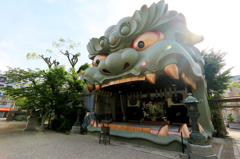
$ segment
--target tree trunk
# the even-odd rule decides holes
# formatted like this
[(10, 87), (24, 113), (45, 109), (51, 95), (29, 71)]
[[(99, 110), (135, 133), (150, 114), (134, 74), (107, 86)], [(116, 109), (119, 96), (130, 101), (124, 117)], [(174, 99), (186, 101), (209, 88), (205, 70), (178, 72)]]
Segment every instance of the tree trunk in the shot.
[(53, 114), (51, 113), (50, 112), (48, 124), (48, 129), (50, 129), (51, 116)]
[(41, 126), (39, 131), (42, 132), (44, 128), (45, 117), (45, 113), (43, 109), (42, 112), (41, 118), (42, 116)]

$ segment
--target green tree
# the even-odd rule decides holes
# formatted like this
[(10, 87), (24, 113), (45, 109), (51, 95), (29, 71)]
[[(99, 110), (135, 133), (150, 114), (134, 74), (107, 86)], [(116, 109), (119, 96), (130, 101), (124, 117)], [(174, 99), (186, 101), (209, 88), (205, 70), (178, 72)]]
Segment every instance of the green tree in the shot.
[[(56, 86), (54, 83), (56, 83), (56, 75), (59, 73), (52, 73), (48, 74), (48, 77), (46, 81), (51, 87), (53, 98), (55, 102), (53, 102), (50, 106), (50, 110), (55, 112), (55, 117), (57, 121), (60, 116), (64, 116), (65, 118), (64, 120), (60, 119), (58, 120), (63, 121), (61, 126), (59, 127), (67, 127), (63, 125), (69, 125), (71, 126), (76, 119), (76, 108), (78, 105), (83, 103), (83, 102), (80, 98), (80, 94), (84, 89), (85, 85), (83, 81), (79, 79), (79, 75), (81, 75), (83, 71), (84, 71), (91, 66), (90, 64), (86, 63), (80, 66), (76, 69), (78, 61), (80, 56), (80, 52), (76, 52), (75, 54), (71, 53), (76, 48), (81, 44), (79, 43), (75, 43), (71, 40), (69, 39), (65, 40), (61, 38), (60, 38), (58, 43), (54, 41), (53, 41), (52, 45), (59, 50), (60, 53), (66, 56), (71, 66), (71, 68), (67, 71), (66, 80), (64, 80), (65, 84), (61, 87)], [(39, 59), (39, 58), (43, 59), (48, 66), (49, 70), (53, 70), (51, 66), (59, 66), (59, 62), (55, 60), (51, 61), (51, 57), (45, 57), (42, 55), (40, 56), (35, 53), (28, 53), (27, 56), (28, 59)], [(46, 51), (50, 53), (53, 53), (53, 51), (48, 49)], [(63, 52), (63, 48), (67, 49)], [(55, 122), (58, 123), (60, 122)]]
[(210, 49), (209, 51), (205, 50), (202, 51), (201, 54), (204, 59), (205, 62), (204, 69), (205, 78), (207, 82), (207, 89), (208, 97), (211, 98), (218, 98), (222, 96), (227, 88), (228, 88), (230, 79), (233, 77), (229, 75), (231, 74), (230, 73), (232, 69), (232, 68), (226, 69), (228, 70), (223, 71), (223, 69), (226, 64), (224, 58), (227, 53), (219, 51), (214, 51), (214, 49)]
[[(67, 79), (66, 75), (67, 77), (68, 72), (66, 72), (64, 67), (59, 67), (57, 66), (53, 68), (55, 69), (46, 70), (48, 71), (43, 71), (39, 69), (33, 70), (29, 69), (26, 71), (22, 69), (16, 68), (10, 68), (5, 72), (5, 76), (6, 76), (10, 79), (14, 80), (15, 82), (19, 83), (19, 87), (16, 88), (4, 87), (5, 93), (13, 98), (16, 99), (16, 104), (21, 107), (19, 108), (22, 109), (41, 109), (42, 111), (42, 115), (43, 119), (41, 127), (43, 128), (45, 113), (49, 111), (49, 108), (51, 108), (51, 106), (55, 105), (58, 100), (55, 98), (58, 97), (56, 90), (52, 92), (52, 86), (56, 87), (57, 88), (62, 88), (62, 87)], [(52, 80), (51, 84), (47, 81)]]
[[(83, 81), (79, 79), (79, 75), (91, 65), (86, 63), (78, 68), (76, 72), (75, 68), (81, 53), (78, 52), (75, 54), (70, 53), (70, 50), (72, 50), (80, 44), (73, 43), (69, 38), (67, 42), (63, 39), (59, 39), (59, 43), (53, 42), (53, 45), (58, 49), (66, 44), (70, 44), (64, 54), (61, 49), (60, 52), (65, 55), (68, 59), (72, 67), (67, 71), (64, 66), (60, 66), (58, 60), (51, 60), (51, 57), (44, 57), (42, 54), (41, 56), (36, 53), (27, 53), (27, 59), (42, 59), (47, 65), (49, 69), (43, 70), (38, 69), (34, 70), (29, 69), (26, 71), (19, 68), (9, 68), (5, 75), (16, 82), (22, 86), (14, 89), (10, 88), (5, 88), (5, 93), (13, 97), (17, 102), (22, 109), (33, 109), (33, 108), (42, 110), (42, 118), (41, 131), (45, 120), (45, 115), (50, 115), (49, 120), (51, 117), (51, 113), (54, 112), (57, 120), (61, 115), (65, 118), (61, 118), (61, 122), (59, 126), (63, 129), (70, 129), (72, 124), (76, 119), (76, 107), (84, 102), (80, 98), (80, 94), (84, 89), (85, 85)], [(47, 53), (48, 52), (52, 53), (52, 50), (47, 49)], [(66, 125), (70, 125), (70, 127), (66, 127)]]
[(224, 137), (223, 131), (226, 131), (225, 128), (223, 119), (221, 111), (221, 104), (217, 105), (217, 104), (212, 102), (212, 99), (222, 97), (225, 91), (229, 86), (229, 82), (232, 77), (230, 75), (232, 68), (226, 69), (228, 70), (223, 71), (223, 69), (226, 64), (224, 58), (226, 54), (225, 52), (218, 51), (214, 51), (214, 49), (209, 49), (211, 50), (203, 50), (201, 53), (202, 57), (203, 57), (205, 62), (204, 69), (205, 78), (207, 83), (207, 91), (209, 103), (210, 110), (213, 117), (213, 124), (216, 130), (218, 130), (218, 134), (216, 134), (220, 137)]
[[(229, 85), (229, 89), (230, 88), (236, 87), (239, 93), (240, 91), (240, 84), (235, 81), (233, 81), (231, 80)], [(240, 95), (240, 93), (237, 94)]]

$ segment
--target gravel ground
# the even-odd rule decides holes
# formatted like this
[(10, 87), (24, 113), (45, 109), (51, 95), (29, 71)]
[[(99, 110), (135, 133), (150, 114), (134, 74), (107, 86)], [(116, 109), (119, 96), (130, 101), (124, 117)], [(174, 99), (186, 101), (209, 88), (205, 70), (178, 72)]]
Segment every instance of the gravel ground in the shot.
[[(53, 159), (57, 158), (58, 159), (67, 158), (71, 159), (75, 158), (88, 159), (88, 158), (95, 159), (109, 159), (107, 158), (116, 159), (151, 159), (149, 158), (166, 159), (170, 157), (165, 157), (154, 154), (139, 151), (128, 148), (122, 147), (123, 146), (130, 146), (127, 144), (114, 142), (110, 145), (99, 144), (97, 138), (92, 137), (88, 135), (80, 136), (82, 135), (67, 135), (63, 133), (59, 133), (51, 131), (37, 132), (39, 131), (31, 132), (23, 132), (22, 130), (25, 126), (27, 122), (0, 122), (0, 159), (49, 159)], [(153, 153), (161, 154), (162, 150), (140, 147), (132, 145), (131, 144), (131, 148), (137, 148), (141, 150), (150, 151)], [(173, 158), (178, 157), (178, 152), (163, 151), (164, 152), (162, 155), (172, 156)], [(121, 146), (117, 146), (116, 144), (120, 144)]]
[[(37, 132), (39, 131), (31, 132), (25, 132), (21, 131), (26, 127), (26, 122), (12, 122), (0, 121), (0, 159), (49, 159), (47, 158), (56, 159), (68, 158), (70, 159), (74, 158), (89, 159), (87, 158), (96, 159), (109, 159), (107, 158), (116, 159), (148, 159), (152, 158), (156, 159), (179, 158), (179, 153), (177, 152), (161, 150), (142, 146), (115, 141), (112, 140), (110, 145), (107, 144), (106, 146), (98, 143), (98, 137), (87, 135), (67, 135), (63, 133), (59, 133), (52, 131), (45, 130), (44, 132)], [(228, 137), (230, 138), (225, 139), (224, 144), (223, 150), (221, 155), (221, 159), (230, 159), (234, 158), (232, 138)], [(210, 142), (213, 147), (214, 153), (218, 155), (223, 142), (223, 139), (214, 139)]]

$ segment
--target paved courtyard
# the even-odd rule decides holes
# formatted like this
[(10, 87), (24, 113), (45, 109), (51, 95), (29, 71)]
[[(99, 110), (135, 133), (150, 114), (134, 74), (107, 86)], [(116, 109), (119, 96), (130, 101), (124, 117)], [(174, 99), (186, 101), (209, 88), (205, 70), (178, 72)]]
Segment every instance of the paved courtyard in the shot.
[[(23, 132), (22, 129), (25, 128), (26, 122), (12, 122), (0, 121), (0, 159), (44, 159), (49, 159), (47, 158), (56, 159), (68, 158), (70, 159), (74, 158), (89, 159), (109, 159), (107, 158), (116, 159), (149, 159), (155, 158), (160, 159), (179, 158), (179, 152), (167, 151), (141, 146), (125, 143), (115, 141), (111, 141), (111, 144), (106, 146), (98, 143), (98, 138), (93, 136), (87, 135), (67, 135), (63, 133), (59, 133), (51, 131), (37, 132), (39, 131), (31, 132)], [(220, 154), (222, 159), (234, 159), (233, 143), (231, 137), (224, 140), (220, 139), (215, 139), (210, 143), (213, 145), (214, 153), (218, 155)], [(231, 131), (230, 134), (235, 133), (235, 137), (240, 138), (240, 132)], [(224, 146), (221, 145), (224, 143)]]
[(230, 136), (233, 140), (232, 139), (233, 145), (233, 147), (234, 151), (235, 159), (240, 159), (240, 130), (232, 129), (227, 130), (229, 131), (230, 135)]

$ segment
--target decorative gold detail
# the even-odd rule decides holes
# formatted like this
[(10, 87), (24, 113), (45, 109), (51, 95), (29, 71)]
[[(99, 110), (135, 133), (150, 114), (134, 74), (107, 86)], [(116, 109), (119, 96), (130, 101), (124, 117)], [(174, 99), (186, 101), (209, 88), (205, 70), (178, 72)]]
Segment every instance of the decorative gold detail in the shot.
[(94, 86), (88, 84), (88, 91), (91, 92), (94, 90)]
[(126, 78), (126, 82), (131, 82), (132, 80), (132, 78)]
[(119, 80), (115, 80), (117, 81), (114, 81), (114, 84), (119, 84)]
[(146, 78), (149, 83), (155, 84), (157, 74), (156, 76), (156, 73), (150, 73), (146, 75)]
[[(111, 82), (100, 85), (96, 85), (96, 92), (99, 91), (100, 88), (102, 88), (113, 85), (118, 84), (125, 83), (133, 81), (140, 81), (140, 80), (144, 81), (145, 80), (145, 76), (135, 76), (137, 77), (132, 77), (124, 79), (123, 79), (112, 81)], [(99, 89), (97, 88), (100, 87)]]
[(109, 85), (114, 85), (114, 81), (110, 81), (112, 82), (109, 82)]
[(145, 76), (140, 76), (139, 75), (138, 80), (145, 80)]
[(126, 79), (123, 79), (119, 80), (119, 83), (125, 83), (126, 81)]
[(170, 64), (166, 66), (163, 70), (164, 74), (171, 78), (175, 79), (179, 79), (178, 70), (178, 66), (175, 64)]
[(137, 81), (138, 80), (138, 76), (136, 77), (132, 77), (132, 81)]

